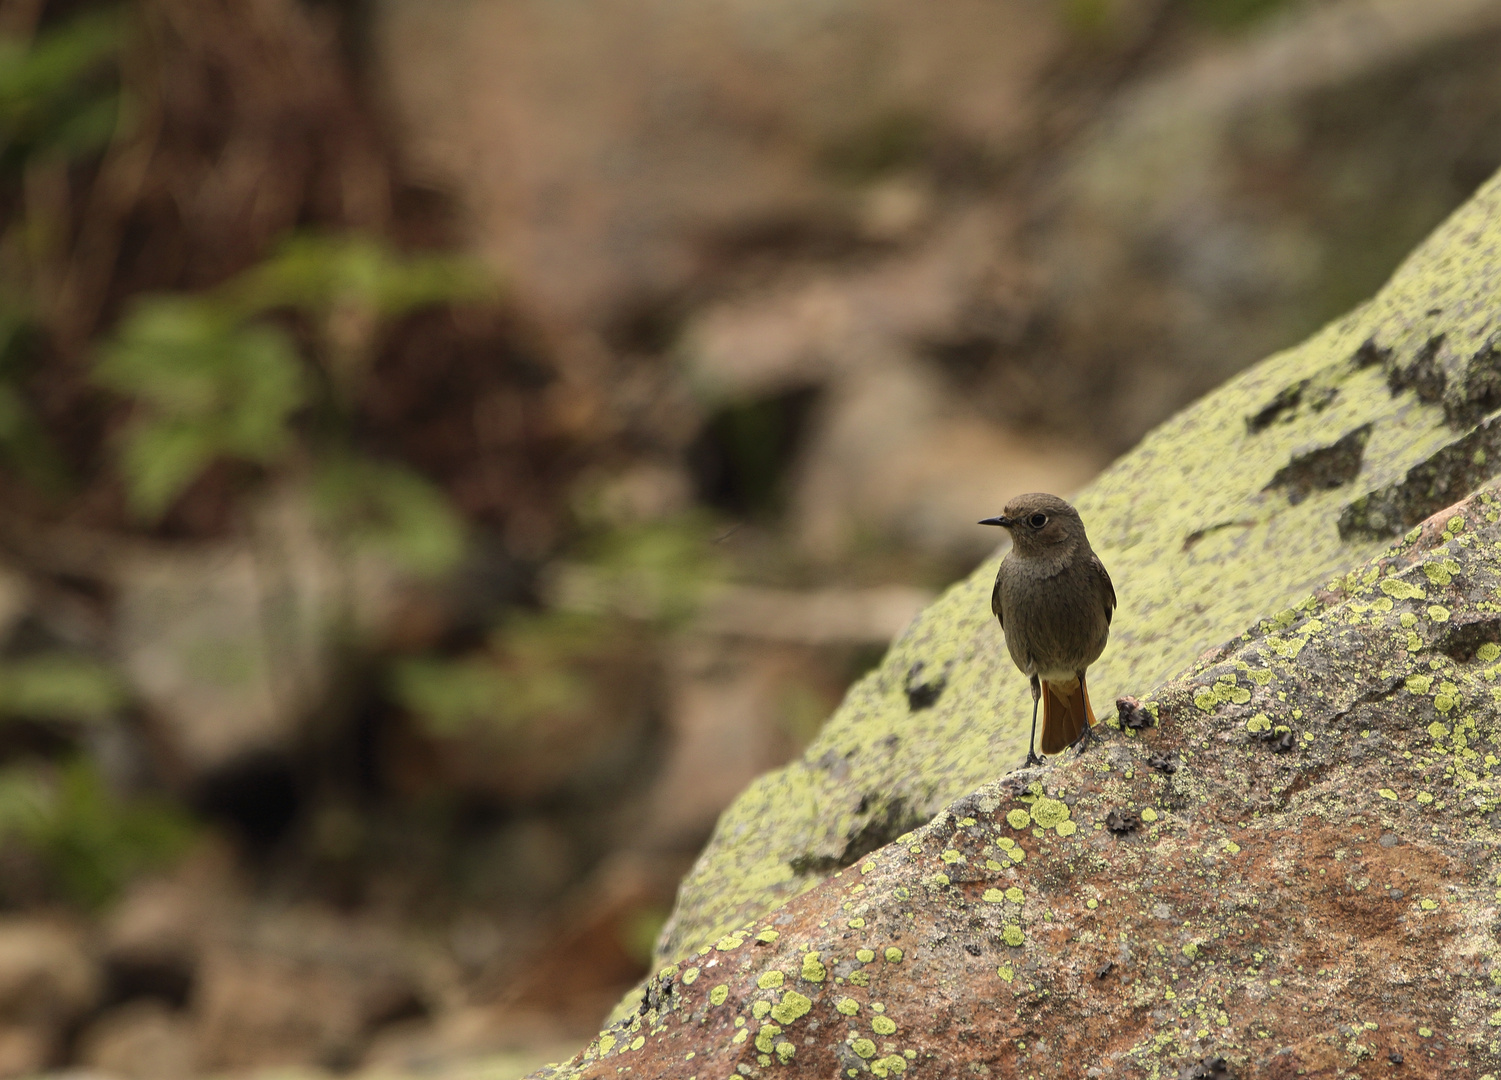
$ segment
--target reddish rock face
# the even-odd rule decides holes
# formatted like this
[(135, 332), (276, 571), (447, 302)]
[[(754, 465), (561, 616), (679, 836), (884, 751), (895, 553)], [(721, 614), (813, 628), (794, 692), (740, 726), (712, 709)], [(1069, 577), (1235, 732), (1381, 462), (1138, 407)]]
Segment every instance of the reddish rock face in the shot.
[(1135, 703), (1157, 726), (1110, 731), (1103, 746), (995, 781), (775, 911), (664, 969), (648, 986), (637, 1015), (612, 1027), (570, 1063), (536, 1074), (546, 1078), (791, 1076), (1282, 1078), (1392, 1075), (1486, 1077), (1496, 1072), (1501, 1033), (1501, 968), (1495, 936), (1499, 858), (1490, 816), (1499, 806), (1501, 713), (1492, 690), (1500, 673), (1501, 506), (1486, 492), (1431, 519), (1384, 555), (1200, 661), (1194, 670)]

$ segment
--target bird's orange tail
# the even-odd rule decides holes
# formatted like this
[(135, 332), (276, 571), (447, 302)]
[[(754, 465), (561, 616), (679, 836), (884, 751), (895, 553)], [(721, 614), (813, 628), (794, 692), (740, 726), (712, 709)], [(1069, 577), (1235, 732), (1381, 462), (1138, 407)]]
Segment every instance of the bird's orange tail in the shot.
[(1067, 682), (1042, 681), (1043, 697), (1043, 712), (1041, 742), (1041, 751), (1045, 754), (1056, 754), (1068, 748), (1082, 736), (1087, 728), (1097, 723), (1090, 704), (1083, 676)]

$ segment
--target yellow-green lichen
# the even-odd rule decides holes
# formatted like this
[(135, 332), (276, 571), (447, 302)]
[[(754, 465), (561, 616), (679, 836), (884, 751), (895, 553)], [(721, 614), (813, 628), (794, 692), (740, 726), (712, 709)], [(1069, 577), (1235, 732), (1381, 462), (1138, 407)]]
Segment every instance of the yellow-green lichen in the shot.
[(903, 951), (899, 948), (894, 946), (890, 946), (885, 949), (884, 956), (887, 962), (895, 964), (901, 962), (904, 957)]
[(819, 959), (820, 955), (819, 951), (810, 951), (804, 955), (799, 977), (805, 981), (812, 982), (823, 982), (827, 975), (827, 970), (824, 964)]
[(1025, 942), (1025, 935), (1020, 926), (1013, 924), (1008, 924), (1004, 929), (1002, 935), (1002, 939), (1006, 945), (1013, 947), (1019, 947)]
[(875, 955), (874, 951), (864, 948), (856, 950), (856, 959), (862, 963), (870, 963), (875, 959)]
[(1026, 829), (1031, 825), (1032, 817), (1026, 809), (1016, 808), (1008, 812), (1006, 816), (1007, 823), (1012, 829), (1019, 830)]
[(858, 1014), (859, 1010), (859, 1004), (855, 999), (848, 997), (843, 997), (836, 1004), (836, 1011), (845, 1016), (854, 1016)]
[(782, 986), (785, 980), (783, 972), (776, 970), (770, 970), (765, 972), (758, 977), (757, 984), (761, 989), (771, 989)]
[(872, 1030), (876, 1033), (885, 1036), (893, 1035), (897, 1031), (897, 1026), (891, 1018), (883, 1015), (877, 1015), (871, 1021)]
[(868, 1038), (858, 1037), (850, 1041), (849, 1045), (858, 1056), (867, 1060), (875, 1056), (877, 1049), (875, 1043)]
[(1063, 801), (1051, 798), (1044, 797), (1039, 799), (1032, 805), (1030, 814), (1034, 822), (1042, 829), (1053, 829), (1070, 817), (1070, 809)]
[(718, 984), (711, 989), (709, 998), (712, 1005), (717, 1006), (724, 1004), (728, 997), (729, 989), (727, 984)]
[(794, 990), (786, 990), (780, 1000), (771, 1010), (771, 1016), (781, 1024), (790, 1024), (808, 1013), (811, 1009), (812, 1003), (810, 998)]
[(982, 896), (982, 900), (989, 903), (1001, 903), (1006, 899), (1005, 894), (1002, 890), (995, 888), (990, 888), (985, 890)]
[(1397, 600), (1415, 599), (1420, 600), (1426, 599), (1426, 594), (1422, 588), (1411, 583), (1397, 578), (1389, 578), (1382, 581), (1379, 586), (1381, 591)]
[(1436, 586), (1445, 586), (1449, 584), (1453, 576), (1459, 572), (1459, 564), (1451, 559), (1426, 562), (1422, 566), (1423, 572), (1429, 581)]

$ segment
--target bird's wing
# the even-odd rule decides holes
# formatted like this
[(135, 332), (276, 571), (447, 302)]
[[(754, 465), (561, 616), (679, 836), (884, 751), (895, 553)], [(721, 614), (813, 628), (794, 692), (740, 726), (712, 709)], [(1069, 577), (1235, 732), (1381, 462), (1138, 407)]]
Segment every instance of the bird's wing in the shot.
[(991, 609), (1004, 631), (1004, 622), (1001, 603), (1001, 584), (1004, 567), (1004, 562), (998, 571), (991, 599)]
[(1111, 622), (1114, 610), (1117, 605), (1116, 595), (1108, 572), (1098, 557), (1091, 552), (1090, 564), (1097, 573), (1099, 582), (1102, 587), (1101, 596), (1108, 626)]

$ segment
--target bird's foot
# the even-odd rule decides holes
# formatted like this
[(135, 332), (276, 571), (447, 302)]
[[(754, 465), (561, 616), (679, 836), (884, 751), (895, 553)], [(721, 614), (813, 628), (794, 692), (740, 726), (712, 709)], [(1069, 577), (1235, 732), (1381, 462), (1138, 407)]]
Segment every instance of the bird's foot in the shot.
[(1073, 745), (1077, 756), (1082, 756), (1091, 745), (1104, 740), (1094, 730), (1093, 726), (1087, 726)]
[(1044, 759), (1033, 751), (1029, 749), (1026, 761), (1026, 767), (1040, 766), (1044, 764)]

